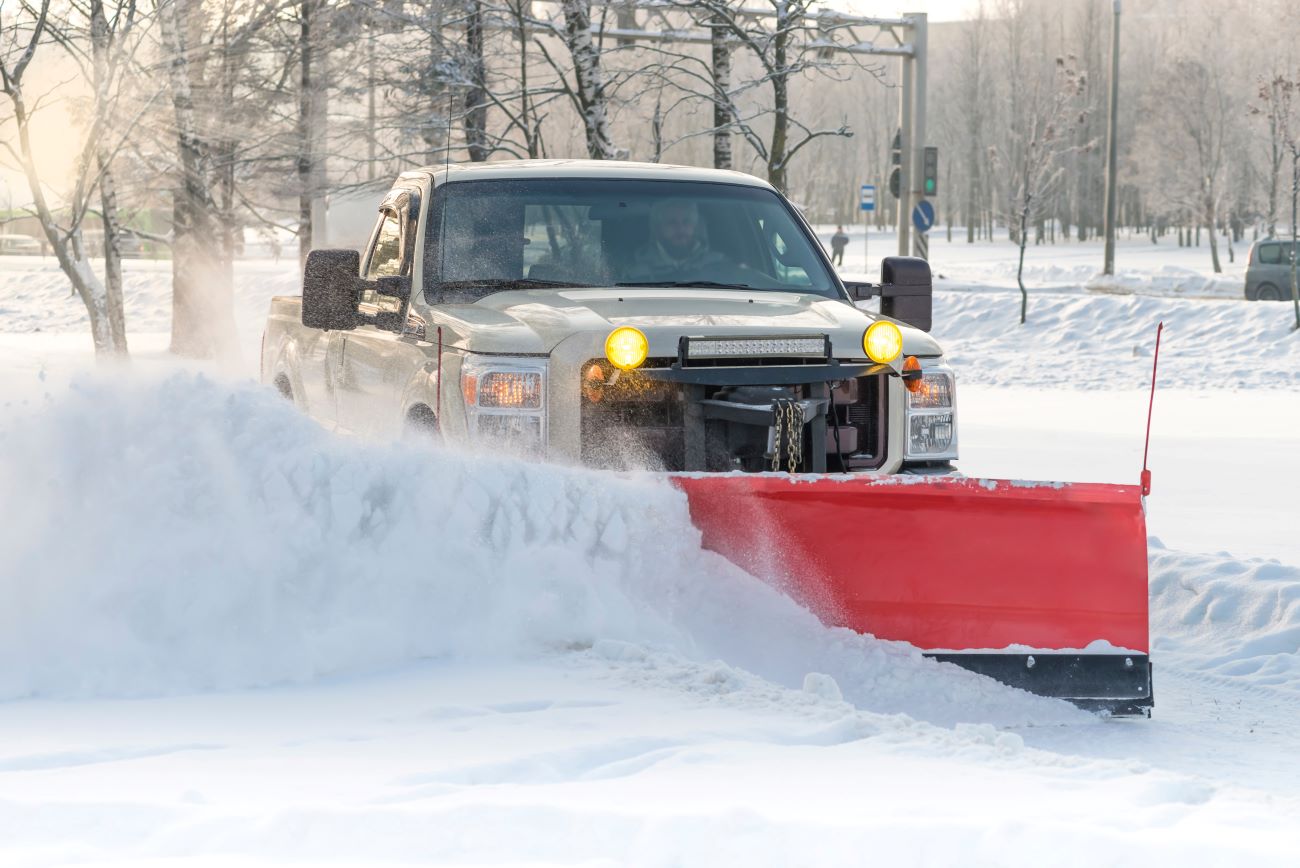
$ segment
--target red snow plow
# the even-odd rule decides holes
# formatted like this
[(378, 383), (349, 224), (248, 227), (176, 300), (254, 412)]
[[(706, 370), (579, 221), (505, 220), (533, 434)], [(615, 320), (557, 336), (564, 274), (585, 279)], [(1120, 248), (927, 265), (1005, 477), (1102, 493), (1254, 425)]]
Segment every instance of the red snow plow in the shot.
[(1033, 483), (948, 477), (887, 477), (710, 475), (673, 478), (688, 497), (692, 519), (702, 532), (704, 545), (790, 593), (819, 615), (825, 623), (916, 645), (929, 656), (971, 669), (1013, 686), (1115, 714), (1148, 715), (1152, 702), (1148, 641), (1146, 530), (1139, 485)]

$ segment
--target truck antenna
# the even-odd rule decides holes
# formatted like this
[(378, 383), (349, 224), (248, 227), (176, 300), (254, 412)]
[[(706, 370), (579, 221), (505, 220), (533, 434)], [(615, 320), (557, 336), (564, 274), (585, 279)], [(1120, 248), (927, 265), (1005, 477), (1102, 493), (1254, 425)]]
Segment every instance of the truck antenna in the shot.
[(1151, 473), (1148, 466), (1149, 443), (1155, 391), (1161, 333), (1163, 329), (1162, 320), (1158, 325), (1153, 361), (1153, 368), (1151, 382), (1151, 390), (1149, 402), (1143, 463), (1141, 474), (1141, 492), (1144, 497), (1149, 495), (1151, 491)]
[[(438, 218), (438, 273), (437, 278), (440, 286), (445, 280), (446, 250), (446, 189), (439, 198), (442, 202)], [(443, 182), (445, 186), (449, 179), (450, 156), (452, 135), (453, 89), (448, 86), (447, 91), (447, 103), (446, 118), (447, 130), (444, 145), (444, 172)], [(441, 298), (441, 290), (437, 293)], [(441, 362), (441, 346), (439, 358)]]

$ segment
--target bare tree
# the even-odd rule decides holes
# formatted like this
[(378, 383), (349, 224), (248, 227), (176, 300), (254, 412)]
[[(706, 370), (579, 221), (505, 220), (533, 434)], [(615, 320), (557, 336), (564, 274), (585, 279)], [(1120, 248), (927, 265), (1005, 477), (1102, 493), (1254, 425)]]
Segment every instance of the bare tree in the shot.
[(1060, 157), (1073, 147), (1071, 137), (1085, 116), (1078, 104), (1085, 83), (1064, 57), (1055, 60), (1056, 72), (1049, 84), (1036, 86), (1017, 101), (1021, 114), (1014, 120), (1018, 146), (1013, 151), (1011, 160), (1001, 167), (1007, 174), (1011, 187), (1009, 221), (1014, 221), (1018, 246), (1017, 281), (1021, 296), (1020, 323), (1026, 323), (1028, 294), (1023, 279), (1024, 258), (1028, 239), (1027, 226), (1038, 214), (1044, 199), (1061, 178)]
[(165, 53), (174, 121), (178, 177), (173, 196), (173, 306), (171, 352), (184, 356), (208, 358), (234, 351), (233, 292), (229, 275), (224, 279), (216, 245), (215, 203), (211, 191), (209, 147), (199, 123), (195, 102), (191, 33), (202, 32), (202, 0), (163, 0), (159, 5), (159, 26)]
[(554, 62), (551, 55), (543, 48), (544, 56), (552, 63), (581, 119), (585, 134), (588, 157), (592, 159), (613, 159), (616, 155), (610, 128), (610, 84), (601, 64), (602, 54), (599, 38), (593, 33), (591, 0), (560, 0), (563, 19), (562, 37), (571, 57), (573, 84), (567, 84), (564, 69)]
[[(53, 28), (48, 0), (36, 6), (22, 5), (9, 20), (0, 20), (0, 91), (9, 98), (17, 131), (17, 149), (8, 140), (0, 144), (20, 167), (28, 183), (33, 210), (63, 272), (86, 307), (97, 357), (127, 357), (118, 231), (116, 189), (111, 164), (135, 124), (135, 118), (118, 116), (122, 71), (120, 44), (136, 26), (136, 7), (130, 2), (114, 7), (110, 16), (101, 0), (92, 0), (88, 8), (72, 7), (86, 18), (90, 47), (88, 52), (67, 18)], [(41, 95), (30, 101), (24, 80), (39, 49), (54, 44), (62, 45), (76, 62), (91, 92), (89, 121), (75, 166), (73, 186), (59, 212), (48, 200), (31, 141), (31, 121), (42, 105)], [(83, 222), (98, 193), (104, 230), (106, 278), (102, 281), (93, 271), (83, 233)]]
[[(1291, 271), (1290, 280), (1295, 319), (1293, 329), (1300, 330), (1300, 285), (1297, 280), (1297, 268), (1300, 264), (1297, 245), (1300, 222), (1298, 211), (1300, 204), (1300, 72), (1294, 78), (1278, 75), (1260, 87), (1256, 104), (1250, 108), (1251, 114), (1263, 114), (1268, 120), (1273, 153), (1289, 159), (1291, 178), (1290, 202), (1291, 208)], [(1275, 222), (1276, 191), (1270, 191), (1270, 219)], [(1281, 159), (1273, 155), (1273, 163), (1280, 165)]]
[(1255, 101), (1249, 109), (1251, 115), (1263, 118), (1268, 132), (1267, 142), (1266, 185), (1267, 195), (1266, 228), (1268, 236), (1276, 238), (1279, 205), (1278, 196), (1280, 185), (1282, 165), (1286, 156), (1286, 136), (1287, 118), (1285, 113), (1290, 103), (1288, 87), (1294, 84), (1279, 72), (1268, 78), (1260, 78)]
[(1231, 100), (1225, 88), (1224, 80), (1216, 60), (1211, 58), (1181, 58), (1173, 64), (1167, 91), (1167, 119), (1171, 122), (1172, 144), (1183, 145), (1188, 159), (1185, 167), (1195, 172), (1194, 179), (1198, 217), (1202, 226), (1207, 230), (1213, 271), (1221, 274), (1216, 230), (1228, 129), (1231, 119)]
[(983, 78), (986, 38), (988, 29), (984, 3), (980, 2), (977, 13), (964, 30), (962, 42), (962, 54), (965, 73), (961, 78), (960, 93), (960, 109), (965, 117), (964, 133), (967, 181), (964, 209), (968, 243), (973, 243), (975, 239), (981, 177), (980, 169), (984, 150), (983, 137), (984, 114), (988, 107)]

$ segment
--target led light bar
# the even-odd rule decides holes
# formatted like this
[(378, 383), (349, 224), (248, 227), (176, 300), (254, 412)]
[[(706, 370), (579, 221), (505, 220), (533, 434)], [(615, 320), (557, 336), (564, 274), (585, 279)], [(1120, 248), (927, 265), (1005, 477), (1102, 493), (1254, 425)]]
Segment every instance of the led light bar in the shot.
[(824, 335), (809, 336), (749, 337), (724, 338), (692, 337), (686, 338), (686, 355), (688, 359), (740, 358), (749, 357), (805, 357), (828, 358), (828, 341)]

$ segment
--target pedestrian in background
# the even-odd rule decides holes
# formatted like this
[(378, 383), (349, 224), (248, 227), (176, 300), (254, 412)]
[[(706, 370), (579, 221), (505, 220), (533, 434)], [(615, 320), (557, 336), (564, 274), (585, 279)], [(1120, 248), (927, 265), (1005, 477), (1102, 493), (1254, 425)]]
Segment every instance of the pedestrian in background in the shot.
[(834, 265), (842, 265), (844, 253), (849, 241), (849, 239), (842, 225), (837, 225), (837, 229), (831, 240), (832, 254), (832, 261)]

